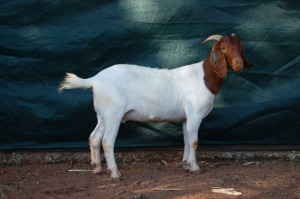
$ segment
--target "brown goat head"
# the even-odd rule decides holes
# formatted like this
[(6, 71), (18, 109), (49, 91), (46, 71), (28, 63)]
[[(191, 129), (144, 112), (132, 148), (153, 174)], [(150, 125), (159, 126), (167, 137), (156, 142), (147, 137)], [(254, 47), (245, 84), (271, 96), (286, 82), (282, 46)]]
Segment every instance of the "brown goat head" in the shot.
[(212, 66), (215, 73), (221, 78), (222, 78), (226, 77), (227, 73), (227, 69), (230, 68), (235, 71), (240, 71), (245, 67), (250, 67), (255, 65), (245, 60), (245, 58), (243, 54), (243, 46), (241, 42), (238, 37), (234, 34), (230, 36), (213, 35), (209, 37), (203, 42), (214, 40), (218, 41), (213, 47), (211, 51), (210, 58), (209, 58), (211, 66)]

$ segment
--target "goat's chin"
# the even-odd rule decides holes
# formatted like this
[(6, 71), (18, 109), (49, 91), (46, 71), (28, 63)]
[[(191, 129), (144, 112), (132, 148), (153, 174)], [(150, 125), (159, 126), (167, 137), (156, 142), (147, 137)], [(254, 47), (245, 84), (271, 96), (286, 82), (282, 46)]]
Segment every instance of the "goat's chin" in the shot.
[(244, 67), (242, 66), (234, 66), (233, 64), (232, 69), (233, 71), (238, 72), (242, 71)]

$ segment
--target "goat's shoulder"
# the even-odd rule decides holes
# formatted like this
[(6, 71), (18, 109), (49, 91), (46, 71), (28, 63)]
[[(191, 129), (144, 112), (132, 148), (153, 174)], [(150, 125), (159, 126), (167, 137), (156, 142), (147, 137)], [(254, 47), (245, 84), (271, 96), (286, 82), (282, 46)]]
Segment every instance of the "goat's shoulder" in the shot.
[[(177, 81), (181, 84), (188, 87), (193, 88), (199, 84), (202, 80), (204, 75), (203, 72), (202, 62), (198, 62), (200, 63), (196, 63), (188, 65), (187, 65), (174, 69), (173, 68), (173, 73), (176, 74), (175, 77)], [(191, 87), (189, 86), (194, 85)]]
[(173, 69), (175, 72), (180, 74), (184, 76), (192, 76), (192, 74), (200, 74), (198, 73), (202, 74), (203, 73), (203, 69), (202, 68), (203, 62), (199, 62), (197, 63), (191, 64), (180, 67)]

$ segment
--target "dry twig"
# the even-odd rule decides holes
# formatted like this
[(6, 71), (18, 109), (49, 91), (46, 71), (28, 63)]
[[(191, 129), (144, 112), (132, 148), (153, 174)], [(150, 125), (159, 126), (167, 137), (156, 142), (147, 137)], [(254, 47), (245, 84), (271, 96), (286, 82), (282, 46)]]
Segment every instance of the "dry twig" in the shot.
[(233, 188), (228, 188), (214, 187), (212, 190), (213, 193), (220, 193), (230, 195), (238, 196), (242, 195), (242, 193), (237, 191)]
[(156, 191), (181, 191), (184, 189), (180, 188), (154, 188), (151, 190)]
[(116, 195), (120, 194), (131, 189), (141, 181), (139, 180), (138, 180), (133, 183), (127, 186), (122, 190), (121, 191), (116, 193)]
[(72, 169), (73, 165), (73, 161), (71, 159), (69, 169)]
[(7, 190), (11, 192), (15, 192), (16, 191), (15, 188), (12, 187), (7, 185), (1, 184), (0, 185), (0, 190)]
[(71, 169), (67, 171), (70, 172), (91, 172), (94, 170), (89, 170), (75, 169)]

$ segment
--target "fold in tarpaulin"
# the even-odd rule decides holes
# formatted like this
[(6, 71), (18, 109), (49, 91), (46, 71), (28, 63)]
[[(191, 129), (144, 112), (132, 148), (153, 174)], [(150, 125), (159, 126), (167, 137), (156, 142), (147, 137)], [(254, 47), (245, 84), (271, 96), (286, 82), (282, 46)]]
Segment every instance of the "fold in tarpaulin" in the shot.
[[(201, 43), (209, 36), (213, 34), (229, 35), (233, 32), (239, 36), (243, 43), (247, 60), (256, 64), (256, 67), (237, 73), (230, 72), (223, 82), (221, 91), (217, 97), (213, 111), (203, 122), (199, 131), (200, 144), (300, 144), (300, 90), (300, 43), (300, 4), (295, 1), (233, 1), (167, 0), (159, 2), (150, 0), (92, 1), (57, 1), (9, 0), (0, 3), (0, 126), (0, 149), (82, 148), (88, 146), (88, 138), (96, 124), (96, 115), (93, 109), (92, 92), (82, 90), (73, 90), (58, 94), (57, 88), (65, 73), (72, 72), (85, 79), (114, 64), (125, 63), (160, 68), (174, 68), (200, 61), (208, 55), (213, 43)], [(129, 122), (121, 125), (116, 145), (120, 147), (149, 146), (171, 146), (183, 144), (180, 123), (161, 123), (157, 124)]]

